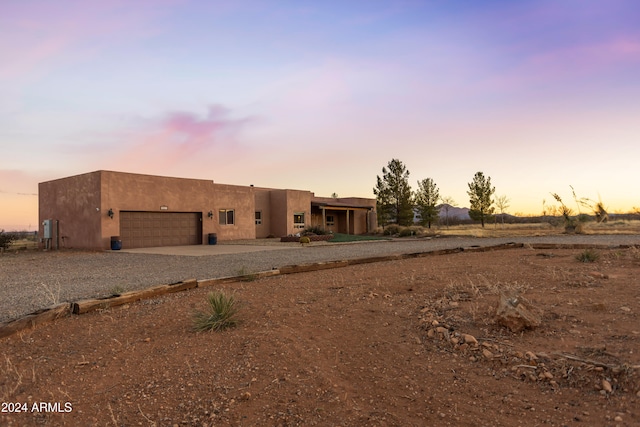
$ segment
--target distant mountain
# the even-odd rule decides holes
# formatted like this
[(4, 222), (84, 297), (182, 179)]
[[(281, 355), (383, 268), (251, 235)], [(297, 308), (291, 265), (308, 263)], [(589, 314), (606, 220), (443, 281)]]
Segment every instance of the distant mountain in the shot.
[(468, 213), (469, 209), (465, 207), (460, 208), (456, 207), (446, 204), (442, 204), (436, 207), (439, 211), (439, 215), (441, 219), (446, 219), (447, 215), (447, 209), (448, 211), (448, 218), (451, 219), (466, 220), (470, 220), (470, 217)]

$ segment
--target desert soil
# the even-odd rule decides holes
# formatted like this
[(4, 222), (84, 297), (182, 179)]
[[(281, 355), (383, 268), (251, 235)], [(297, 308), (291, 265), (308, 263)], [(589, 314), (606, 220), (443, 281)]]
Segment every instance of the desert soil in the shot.
[[(599, 249), (596, 263), (579, 263), (575, 257), (583, 250), (536, 250), (523, 248), (489, 252), (461, 253), (363, 265), (224, 284), (221, 289), (234, 295), (241, 304), (239, 326), (220, 332), (193, 333), (192, 312), (205, 308), (206, 296), (213, 288), (201, 288), (78, 316), (68, 317), (0, 340), (1, 426), (61, 425), (150, 426), (414, 426), (437, 425), (466, 426), (640, 426), (640, 287), (640, 251), (636, 249)], [(496, 322), (495, 311), (501, 294), (517, 300), (541, 321), (537, 327), (516, 333)]]

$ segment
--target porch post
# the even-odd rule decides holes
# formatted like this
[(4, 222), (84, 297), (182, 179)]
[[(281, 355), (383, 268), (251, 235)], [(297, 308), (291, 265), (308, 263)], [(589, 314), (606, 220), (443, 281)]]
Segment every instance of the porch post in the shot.
[(322, 211), (322, 226), (325, 231), (326, 229), (326, 214), (325, 207), (323, 206), (321, 207)]
[(350, 227), (349, 229), (350, 224), (350, 220), (349, 209), (347, 209), (346, 212), (346, 226), (347, 234), (351, 234), (350, 231)]
[(370, 219), (371, 213), (371, 209), (368, 209), (366, 213), (366, 233), (370, 233), (371, 231)]

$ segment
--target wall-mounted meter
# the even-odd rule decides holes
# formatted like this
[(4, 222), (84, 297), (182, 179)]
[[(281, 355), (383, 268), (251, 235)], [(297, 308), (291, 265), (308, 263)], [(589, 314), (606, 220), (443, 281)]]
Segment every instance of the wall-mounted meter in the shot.
[(48, 219), (43, 221), (43, 237), (46, 239), (52, 239), (53, 237), (53, 221), (52, 219)]

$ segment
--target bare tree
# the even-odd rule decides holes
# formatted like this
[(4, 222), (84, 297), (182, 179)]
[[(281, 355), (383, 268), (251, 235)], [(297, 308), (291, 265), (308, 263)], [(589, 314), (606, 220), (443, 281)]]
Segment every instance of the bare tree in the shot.
[(509, 208), (510, 204), (510, 199), (505, 195), (500, 195), (502, 196), (497, 196), (495, 200), (495, 204), (498, 209), (500, 212), (502, 220), (502, 225), (504, 228), (504, 215), (505, 211)]
[(456, 203), (454, 199), (449, 196), (445, 196), (440, 198), (441, 201), (444, 205), (446, 223), (447, 229), (449, 226), (449, 209), (450, 207), (454, 207)]

